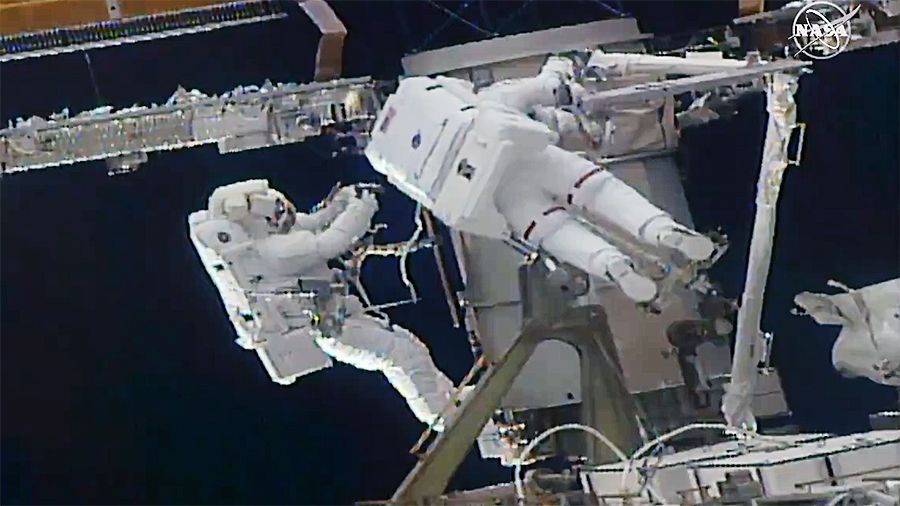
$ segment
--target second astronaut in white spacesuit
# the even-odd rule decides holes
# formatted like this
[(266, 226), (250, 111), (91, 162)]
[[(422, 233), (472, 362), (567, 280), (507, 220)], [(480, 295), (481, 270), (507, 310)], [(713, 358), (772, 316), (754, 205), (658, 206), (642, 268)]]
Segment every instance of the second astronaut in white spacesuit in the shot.
[(269, 186), (266, 180), (249, 180), (217, 188), (210, 197), (207, 209), (193, 213), (189, 219), (191, 237), (208, 272), (218, 288), (242, 346), (257, 351), (273, 381), (290, 384), (298, 377), (331, 365), (331, 358), (365, 370), (380, 371), (405, 399), (416, 417), (427, 424), (442, 426), (440, 415), (450, 402), (454, 389), (452, 382), (434, 364), (426, 346), (408, 331), (385, 320), (369, 316), (357, 297), (350, 294), (345, 271), (329, 268), (328, 261), (352, 250), (371, 227), (371, 220), (378, 207), (375, 196), (369, 191), (344, 186), (317, 211), (310, 214), (298, 213), (286, 197)]
[(574, 115), (559, 108), (577, 89), (571, 60), (552, 56), (536, 77), (500, 82), (475, 93), (470, 82), (446, 77), (415, 77), (402, 80), (395, 94), (388, 98), (376, 124), (365, 153), (375, 169), (386, 175), (392, 183), (425, 206), (449, 226), (463, 232), (500, 239), (512, 236), (579, 268), (597, 278), (617, 285), (630, 299), (640, 303), (653, 301), (659, 293), (655, 281), (637, 271), (632, 260), (597, 231), (599, 220), (643, 244), (678, 251), (690, 261), (702, 261), (711, 257), (716, 247), (710, 239), (675, 222), (673, 218), (602, 167), (557, 145), (561, 138), (579, 135)]

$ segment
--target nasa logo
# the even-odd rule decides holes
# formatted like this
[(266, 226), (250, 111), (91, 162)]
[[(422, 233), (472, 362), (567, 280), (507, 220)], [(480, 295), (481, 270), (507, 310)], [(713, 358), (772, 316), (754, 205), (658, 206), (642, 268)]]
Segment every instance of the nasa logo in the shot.
[(814, 59), (826, 59), (834, 57), (845, 49), (851, 38), (851, 28), (850, 21), (862, 7), (858, 5), (851, 12), (847, 13), (840, 7), (828, 1), (814, 1), (807, 4), (798, 12), (793, 21), (791, 37), (798, 51), (792, 56), (796, 57), (802, 54)]

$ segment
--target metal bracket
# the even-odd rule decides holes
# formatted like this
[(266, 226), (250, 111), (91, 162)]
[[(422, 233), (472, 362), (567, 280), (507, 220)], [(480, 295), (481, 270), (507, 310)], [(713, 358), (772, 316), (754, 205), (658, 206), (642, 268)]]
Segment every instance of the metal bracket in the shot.
[(340, 77), (342, 70), (342, 61), (343, 43), (347, 33), (347, 29), (325, 0), (298, 0), (299, 5), (319, 29), (322, 35), (319, 42), (316, 58), (316, 69), (314, 79), (319, 82), (332, 80)]
[[(618, 366), (609, 351), (612, 345), (603, 310), (601, 306), (563, 307), (551, 304), (529, 307), (521, 332), (503, 357), (486, 372), (471, 393), (459, 408), (453, 421), (435, 440), (398, 488), (391, 500), (392, 504), (422, 504), (438, 497), (444, 490), (476, 439), (539, 344), (547, 340), (559, 340), (576, 347), (581, 358), (582, 391), (590, 394), (583, 397), (581, 408), (581, 423), (604, 428), (604, 432), (621, 448), (634, 448), (640, 443), (640, 436), (634, 421), (637, 407), (616, 373)], [(523, 296), (541, 289), (546, 277), (545, 267), (539, 262), (522, 267)], [(596, 463), (614, 458), (605, 448), (586, 438), (584, 445), (585, 456)]]
[(798, 131), (798, 142), (794, 158), (793, 159), (789, 158), (787, 161), (788, 165), (792, 165), (799, 166), (801, 162), (802, 154), (804, 143), (805, 133), (806, 127), (806, 123), (800, 123), (796, 125), (795, 131)]

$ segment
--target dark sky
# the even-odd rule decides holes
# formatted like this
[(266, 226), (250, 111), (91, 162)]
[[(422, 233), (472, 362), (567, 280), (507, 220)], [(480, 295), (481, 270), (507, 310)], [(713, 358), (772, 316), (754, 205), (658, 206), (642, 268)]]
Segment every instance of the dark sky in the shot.
[[(8, 176), (0, 184), (0, 322), (2, 326), (2, 477), (0, 502), (8, 503), (178, 503), (346, 504), (355, 500), (387, 498), (415, 461), (407, 453), (422, 428), (382, 376), (339, 365), (285, 388), (271, 383), (255, 355), (239, 348), (218, 299), (187, 238), (185, 217), (202, 206), (213, 188), (236, 180), (265, 177), (302, 207), (313, 205), (336, 181), (379, 180), (362, 159), (329, 159), (308, 144), (221, 156), (211, 147), (155, 155), (138, 173), (109, 179), (101, 162)], [(809, 122), (803, 165), (790, 170), (784, 184), (764, 328), (776, 332), (775, 358), (797, 423), (807, 430), (865, 430), (865, 413), (890, 406), (894, 392), (864, 381), (842, 379), (830, 368), (830, 348), (838, 329), (787, 314), (795, 292), (822, 289), (830, 277), (855, 287), (897, 277), (900, 240), (898, 157), (898, 52), (895, 46), (857, 52), (816, 64), (814, 75), (803, 78), (799, 99), (801, 120)], [(309, 22), (295, 15), (286, 21), (90, 52), (96, 90), (82, 53), (4, 64), (0, 70), (0, 121), (68, 108), (75, 113), (104, 103), (117, 106), (164, 101), (178, 84), (212, 93), (264, 80), (303, 81), (311, 78), (316, 35)], [(725, 227), (733, 248), (713, 272), (732, 297), (740, 294), (765, 117), (761, 100), (749, 100), (734, 119), (691, 131), (683, 138), (688, 194), (699, 228)], [(350, 29), (345, 56), (346, 75), (396, 76), (404, 52), (478, 39), (478, 33), (456, 22), (429, 41), (427, 37), (448, 18), (426, 2), (340, 2), (335, 7)], [(415, 307), (397, 308), (391, 316), (427, 341), (439, 366), (458, 382), (472, 361), (463, 335), (451, 328), (430, 253), (414, 258), (412, 273), (426, 299)], [(462, 13), (480, 25), (504, 33), (593, 20), (610, 15), (598, 2), (546, 3), (486, 2), (484, 12), (475, 1)], [(730, 2), (684, 3), (623, 2), (648, 32), (667, 33), (725, 22), (734, 11)], [(367, 286), (379, 302), (406, 296), (393, 260), (373, 260), (364, 273)], [(412, 204), (396, 192), (388, 192), (377, 219), (391, 225), (383, 240), (403, 240), (411, 231)], [(470, 488), (510, 477), (510, 471), (470, 456), (453, 485)]]

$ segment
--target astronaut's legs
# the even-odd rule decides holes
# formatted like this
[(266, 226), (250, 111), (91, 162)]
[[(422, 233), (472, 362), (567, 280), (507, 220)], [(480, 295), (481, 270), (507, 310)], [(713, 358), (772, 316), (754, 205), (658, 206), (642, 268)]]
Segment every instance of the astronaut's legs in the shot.
[(691, 260), (705, 260), (713, 254), (715, 246), (710, 239), (675, 222), (669, 214), (655, 206), (638, 192), (606, 170), (573, 153), (554, 146), (550, 146), (530, 163), (529, 167), (540, 187), (569, 205), (579, 207), (621, 228), (633, 236), (650, 245), (670, 248), (679, 251)]
[(365, 315), (358, 314), (350, 316), (344, 325), (340, 335), (333, 337), (319, 337), (317, 342), (321, 349), (336, 360), (364, 370), (381, 371), (392, 385), (404, 398), (417, 418), (426, 424), (432, 424), (446, 407), (454, 391), (454, 385), (433, 362), (426, 346), (407, 330)]
[(589, 273), (617, 284), (628, 297), (638, 302), (648, 302), (657, 295), (657, 288), (653, 281), (640, 275), (635, 271), (629, 258), (604, 239), (571, 217), (564, 207), (555, 204), (540, 191), (514, 180), (497, 194), (497, 206), (517, 234), (530, 243), (542, 248), (556, 257)]

